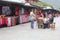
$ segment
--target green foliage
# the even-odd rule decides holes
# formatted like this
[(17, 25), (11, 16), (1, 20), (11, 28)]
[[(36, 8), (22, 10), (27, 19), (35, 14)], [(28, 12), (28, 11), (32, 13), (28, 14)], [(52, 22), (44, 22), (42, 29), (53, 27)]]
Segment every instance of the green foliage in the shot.
[(35, 2), (32, 4), (42, 7), (50, 6), (49, 7), (53, 8), (54, 7), (50, 4), (45, 2)]
[(58, 8), (56, 9), (60, 11), (60, 7)]

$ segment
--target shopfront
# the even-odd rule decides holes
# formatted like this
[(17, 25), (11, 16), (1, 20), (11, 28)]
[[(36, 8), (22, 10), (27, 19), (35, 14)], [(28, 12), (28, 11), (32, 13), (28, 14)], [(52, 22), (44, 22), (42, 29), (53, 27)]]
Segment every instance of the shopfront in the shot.
[[(5, 23), (3, 25), (10, 26), (13, 26), (19, 24), (20, 20), (19, 19), (21, 13), (22, 15), (22, 12), (23, 4), (19, 3), (11, 2), (4, 1), (0, 1), (0, 17), (1, 15), (0, 19), (1, 19), (0, 22), (1, 27), (2, 25), (3, 24), (1, 23)], [(4, 21), (2, 22), (2, 20), (3, 20), (2, 17), (4, 18)]]
[(36, 14), (36, 11), (35, 10), (37, 9), (31, 5), (30, 6), (28, 5), (24, 5), (23, 9), (24, 7), (23, 12), (23, 14), (20, 14), (20, 23), (25, 23), (31, 21), (30, 16), (30, 11), (33, 10), (35, 11)]
[[(4, 25), (9, 26), (13, 26), (23, 23), (29, 22), (30, 20), (30, 11), (32, 8), (35, 12), (36, 14), (36, 7), (35, 7), (31, 5), (31, 6), (23, 4), (23, 3), (10, 2), (6, 1), (0, 1), (0, 15), (2, 15), (3, 16), (5, 20), (4, 21)], [(0, 22), (1, 24), (1, 20)]]

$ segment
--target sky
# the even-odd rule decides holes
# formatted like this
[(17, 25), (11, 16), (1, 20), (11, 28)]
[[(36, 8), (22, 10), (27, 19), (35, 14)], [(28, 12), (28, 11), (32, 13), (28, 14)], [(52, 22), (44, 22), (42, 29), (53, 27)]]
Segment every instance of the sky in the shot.
[(60, 0), (39, 0), (45, 2), (52, 4), (55, 9), (59, 9), (60, 5)]

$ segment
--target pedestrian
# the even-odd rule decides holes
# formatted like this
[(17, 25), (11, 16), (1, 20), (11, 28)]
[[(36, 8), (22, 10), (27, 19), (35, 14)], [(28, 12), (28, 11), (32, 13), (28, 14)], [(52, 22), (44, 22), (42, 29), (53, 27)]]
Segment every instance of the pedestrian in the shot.
[(42, 12), (41, 11), (40, 9), (37, 15), (37, 20), (38, 28), (43, 28), (44, 24), (43, 26), (43, 20), (44, 16)]
[(32, 30), (34, 27), (34, 23), (35, 15), (32, 9), (30, 13), (31, 22), (31, 26)]
[(52, 24), (54, 19), (54, 18), (53, 14), (50, 14), (48, 15), (49, 19), (51, 25)]
[(44, 27), (43, 23), (45, 22), (43, 22), (43, 18), (44, 17), (40, 16), (38, 18), (38, 28), (43, 28)]
[(55, 29), (54, 17), (54, 14), (49, 14), (48, 17), (49, 15), (50, 27), (51, 29)]
[(44, 19), (44, 29), (47, 28), (49, 28), (49, 19), (47, 15)]

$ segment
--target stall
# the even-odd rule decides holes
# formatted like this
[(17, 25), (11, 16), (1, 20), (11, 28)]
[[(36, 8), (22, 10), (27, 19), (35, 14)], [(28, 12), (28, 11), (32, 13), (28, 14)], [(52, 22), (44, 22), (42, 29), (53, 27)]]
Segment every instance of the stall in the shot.
[(34, 10), (34, 13), (36, 13), (35, 9), (36, 11), (36, 6), (30, 5), (31, 4), (27, 5), (29, 4), (24, 4), (24, 8), (23, 6), (24, 9), (23, 14), (20, 14), (20, 23), (24, 23), (29, 22), (31, 21), (30, 16), (30, 11), (33, 10)]
[[(5, 15), (3, 19), (2, 17), (0, 18), (1, 20), (0, 20), (0, 25), (2, 27), (6, 25), (6, 26), (15, 26), (15, 25), (19, 24), (20, 20), (19, 20), (20, 13), (22, 9), (21, 8), (23, 8), (24, 5), (22, 3), (17, 3), (18, 2), (0, 1), (0, 17), (1, 15)], [(20, 10), (19, 10), (20, 9)], [(20, 12), (19, 12), (20, 11)], [(4, 20), (3, 20), (4, 19)], [(3, 22), (2, 22), (3, 21)]]
[[(30, 11), (32, 9), (34, 10), (34, 13), (36, 13), (36, 9), (39, 8), (38, 6), (32, 5), (30, 3), (28, 6), (27, 4), (23, 4), (24, 3), (10, 2), (10, 1), (0, 1), (0, 12), (1, 14), (0, 15), (6, 15), (4, 16), (5, 20), (3, 22), (5, 22), (4, 25), (6, 25), (6, 26), (14, 26), (17, 25), (21, 23), (23, 24), (24, 23), (28, 22), (32, 20), (30, 19)], [(0, 25), (2, 25), (0, 24)], [(1, 23), (1, 22), (0, 22)]]

